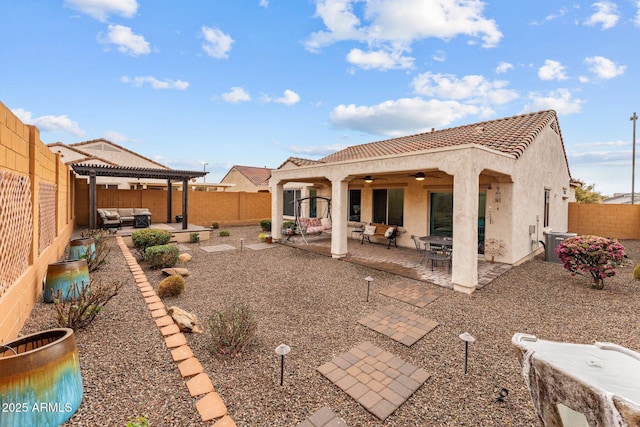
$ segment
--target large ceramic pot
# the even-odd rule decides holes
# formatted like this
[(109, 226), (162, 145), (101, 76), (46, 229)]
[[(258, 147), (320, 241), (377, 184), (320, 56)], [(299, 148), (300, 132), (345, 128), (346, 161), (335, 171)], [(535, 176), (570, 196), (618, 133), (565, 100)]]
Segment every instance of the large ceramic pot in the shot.
[(43, 300), (46, 302), (53, 302), (57, 297), (60, 291), (62, 301), (70, 301), (79, 295), (84, 286), (90, 286), (88, 266), (86, 259), (80, 260), (68, 260), (56, 262), (48, 265), (47, 273), (45, 279)]
[(78, 409), (82, 401), (83, 387), (74, 333), (72, 329), (60, 328), (35, 333), (4, 344), (0, 346), (0, 400), (1, 404), (0, 427), (29, 426), (58, 426), (67, 421)]
[(70, 241), (70, 246), (68, 259), (71, 260), (87, 259), (88, 253), (90, 254), (92, 259), (95, 259), (96, 253), (95, 242), (95, 238), (78, 238)]

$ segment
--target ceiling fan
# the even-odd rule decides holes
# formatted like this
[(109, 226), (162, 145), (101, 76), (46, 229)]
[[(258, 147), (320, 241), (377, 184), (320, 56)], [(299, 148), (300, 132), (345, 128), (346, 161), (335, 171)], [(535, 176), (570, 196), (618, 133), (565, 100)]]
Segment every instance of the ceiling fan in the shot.
[(416, 174), (408, 175), (411, 177), (415, 178), (416, 181), (423, 181), (427, 178), (433, 178), (437, 179), (441, 178), (441, 175), (437, 173), (426, 174), (423, 172), (417, 172)]

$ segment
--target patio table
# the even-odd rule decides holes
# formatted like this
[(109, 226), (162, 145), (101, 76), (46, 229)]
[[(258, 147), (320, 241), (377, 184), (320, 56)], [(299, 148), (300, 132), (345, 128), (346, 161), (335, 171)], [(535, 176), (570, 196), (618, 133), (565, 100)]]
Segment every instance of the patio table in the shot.
[[(418, 239), (425, 244), (425, 255), (424, 256), (420, 263), (431, 260), (432, 272), (434, 267), (435, 262), (440, 261), (448, 262), (448, 272), (450, 272), (451, 266), (451, 255), (453, 243), (452, 238), (443, 236), (423, 236)], [(435, 249), (435, 247), (439, 247), (439, 249)], [(429, 248), (426, 247), (429, 244)]]

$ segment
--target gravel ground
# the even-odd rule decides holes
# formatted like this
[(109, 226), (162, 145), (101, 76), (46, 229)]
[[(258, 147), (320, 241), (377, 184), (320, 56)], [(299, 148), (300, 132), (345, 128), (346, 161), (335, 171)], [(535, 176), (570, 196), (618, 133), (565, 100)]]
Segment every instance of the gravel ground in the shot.
[[(280, 245), (270, 249), (207, 253), (197, 247), (226, 243), (236, 246), (242, 237), (246, 244), (257, 242), (260, 229), (256, 226), (227, 228), (232, 235), (188, 245), (193, 258), (186, 266), (190, 271), (184, 294), (164, 301), (167, 307), (175, 305), (198, 315), (205, 325), (212, 312), (236, 302), (245, 304), (255, 311), (258, 322), (257, 340), (237, 359), (220, 359), (209, 353), (209, 332), (186, 337), (238, 426), (294, 426), (325, 405), (352, 426), (537, 426), (537, 422), (511, 339), (515, 332), (534, 334), (542, 339), (591, 344), (595, 341), (613, 342), (640, 352), (640, 337), (638, 283), (632, 280), (633, 265), (640, 262), (640, 241), (622, 241), (630, 260), (614, 278), (606, 279), (604, 290), (591, 290), (589, 278), (571, 275), (560, 266), (537, 260), (516, 267), (470, 296), (423, 283), (440, 294), (438, 299), (421, 310), (377, 293), (390, 285), (417, 283), (410, 279)], [(109, 262), (96, 276), (121, 279), (127, 284), (88, 328), (76, 334), (85, 389), (83, 405), (67, 425), (124, 425), (130, 417), (144, 413), (155, 426), (179, 426), (202, 425), (182, 379), (115, 244)], [(428, 371), (432, 376), (414, 395), (382, 423), (317, 371), (318, 367), (366, 340)], [(439, 326), (409, 348), (356, 323), (361, 318), (389, 303), (439, 322)], [(53, 326), (51, 305), (38, 303), (22, 333), (28, 333)], [(470, 347), (468, 375), (463, 375), (464, 345), (457, 335), (467, 331), (477, 339)], [(280, 360), (273, 350), (282, 342), (293, 349), (286, 359), (284, 385), (280, 386)], [(364, 276), (374, 276), (369, 303), (365, 302)], [(163, 275), (157, 271), (145, 270), (150, 283), (156, 287)], [(501, 387), (510, 390), (505, 403), (495, 401)]]

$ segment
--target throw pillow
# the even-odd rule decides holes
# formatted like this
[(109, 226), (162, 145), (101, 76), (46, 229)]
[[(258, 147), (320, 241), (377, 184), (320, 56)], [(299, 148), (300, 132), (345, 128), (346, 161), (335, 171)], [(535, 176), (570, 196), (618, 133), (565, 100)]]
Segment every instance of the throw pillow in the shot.
[(386, 231), (384, 235), (388, 238), (392, 236), (394, 232), (394, 228), (393, 227), (389, 227)]
[(368, 225), (366, 226), (365, 227), (364, 234), (367, 235), (374, 235), (376, 230), (376, 226)]

